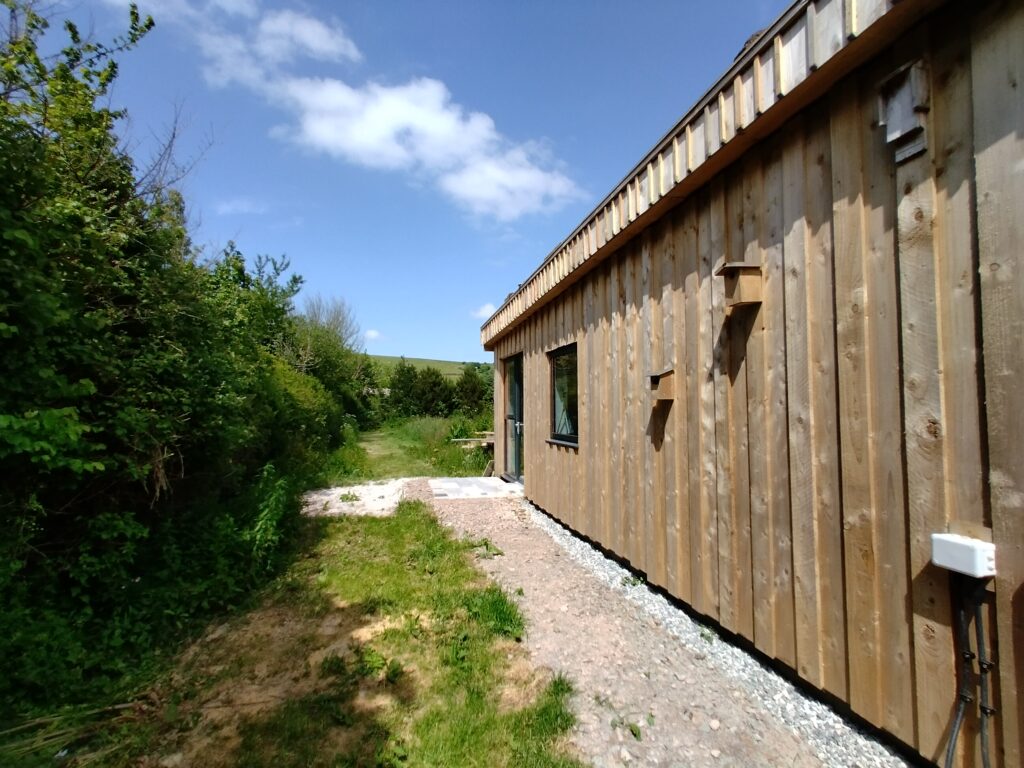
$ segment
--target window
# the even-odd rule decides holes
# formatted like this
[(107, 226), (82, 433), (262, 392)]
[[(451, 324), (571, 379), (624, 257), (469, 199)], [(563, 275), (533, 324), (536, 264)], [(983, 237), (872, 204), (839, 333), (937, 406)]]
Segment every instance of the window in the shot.
[(551, 439), (578, 444), (578, 396), (577, 347), (575, 343), (549, 353), (552, 372), (552, 420)]

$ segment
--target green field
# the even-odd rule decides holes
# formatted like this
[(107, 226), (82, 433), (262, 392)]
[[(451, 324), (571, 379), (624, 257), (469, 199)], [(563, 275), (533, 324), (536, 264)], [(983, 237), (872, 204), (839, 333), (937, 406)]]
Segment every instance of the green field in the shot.
[[(465, 365), (465, 362), (460, 362), (429, 359), (405, 357), (406, 362), (418, 369), (422, 369), (428, 367), (433, 367), (441, 371), (445, 376), (454, 377), (460, 376)], [(393, 367), (398, 364), (401, 358), (397, 356), (369, 355), (371, 359), (385, 367)]]

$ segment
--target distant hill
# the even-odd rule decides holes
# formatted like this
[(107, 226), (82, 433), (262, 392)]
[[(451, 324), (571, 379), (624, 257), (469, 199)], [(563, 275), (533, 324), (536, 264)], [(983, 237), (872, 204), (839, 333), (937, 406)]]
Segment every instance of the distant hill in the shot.
[[(418, 369), (433, 367), (441, 371), (445, 376), (455, 378), (461, 375), (466, 362), (461, 362), (405, 357), (406, 362)], [(397, 356), (369, 355), (371, 359), (386, 367), (393, 367), (398, 364), (401, 358)], [(491, 363), (483, 363), (489, 366)]]

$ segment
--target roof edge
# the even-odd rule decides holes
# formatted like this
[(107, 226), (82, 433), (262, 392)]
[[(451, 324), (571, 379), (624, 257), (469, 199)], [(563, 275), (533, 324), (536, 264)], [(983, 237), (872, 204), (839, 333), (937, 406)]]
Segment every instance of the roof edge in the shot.
[(821, 91), (871, 56), (926, 13), (943, 4), (944, 0), (796, 0), (744, 50), (732, 65), (579, 224), (481, 326), (481, 342), (490, 351), (498, 340), (527, 317), (636, 235), (665, 210), (679, 203), (754, 144), (819, 95)]

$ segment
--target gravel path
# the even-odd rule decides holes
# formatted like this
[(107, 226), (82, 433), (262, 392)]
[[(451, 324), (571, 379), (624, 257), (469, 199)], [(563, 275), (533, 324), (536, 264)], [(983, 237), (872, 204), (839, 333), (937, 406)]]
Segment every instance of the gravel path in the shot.
[(442, 522), (463, 535), (489, 539), (505, 554), (480, 561), (480, 566), (517, 599), (528, 621), (527, 647), (536, 665), (565, 673), (576, 686), (575, 708), (579, 721), (571, 740), (584, 760), (597, 767), (631, 765), (672, 766), (861, 766), (869, 768), (907, 765), (882, 745), (864, 736), (823, 705), (802, 695), (790, 684), (635, 580), (630, 573), (521, 499), (434, 499), (426, 480), (410, 480), (404, 496), (430, 501)]

